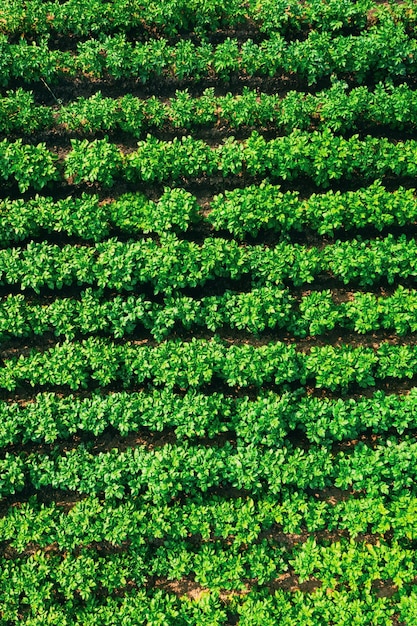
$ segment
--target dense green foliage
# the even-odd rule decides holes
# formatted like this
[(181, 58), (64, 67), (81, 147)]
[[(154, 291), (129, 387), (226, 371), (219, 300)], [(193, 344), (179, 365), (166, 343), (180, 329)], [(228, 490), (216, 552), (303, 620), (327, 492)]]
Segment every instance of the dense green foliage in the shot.
[(379, 83), (373, 91), (363, 85), (349, 90), (347, 82), (335, 81), (330, 89), (326, 89), (315, 94), (290, 91), (284, 97), (274, 94), (260, 93), (245, 87), (240, 95), (216, 96), (214, 88), (206, 88), (200, 97), (193, 98), (187, 90), (177, 90), (175, 96), (166, 103), (153, 96), (143, 99), (128, 94), (118, 99), (106, 97), (99, 91), (89, 98), (81, 97), (55, 111), (49, 107), (37, 105), (32, 92), (21, 89), (7, 91), (7, 96), (0, 99), (0, 132), (25, 132), (43, 129), (64, 129), (86, 135), (100, 132), (121, 131), (129, 133), (136, 137), (165, 128), (193, 130), (221, 125), (225, 125), (234, 130), (253, 126), (271, 128), (284, 132), (290, 132), (295, 129), (303, 130), (328, 128), (335, 132), (347, 132), (365, 128), (372, 131), (382, 126), (400, 130), (416, 128), (417, 93), (405, 84), (394, 86), (390, 83)]
[(359, 85), (370, 79), (384, 80), (415, 73), (417, 68), (415, 59), (417, 41), (407, 33), (405, 25), (391, 16), (386, 16), (380, 23), (359, 34), (335, 35), (327, 31), (312, 30), (304, 40), (289, 41), (276, 31), (260, 43), (255, 43), (250, 37), (240, 45), (238, 39), (228, 37), (221, 43), (213, 45), (204, 38), (198, 44), (189, 39), (181, 39), (172, 46), (168, 39), (160, 38), (131, 42), (124, 33), (108, 35), (104, 34), (76, 43), (76, 53), (48, 48), (48, 37), (41, 37), (38, 42), (29, 43), (22, 37), (18, 43), (9, 43), (6, 35), (0, 35), (1, 64), (0, 69), (0, 84), (7, 87), (17, 77), (29, 84), (42, 79), (55, 83), (64, 77), (82, 75), (91, 78), (109, 77), (114, 79), (133, 78), (142, 82), (169, 77), (179, 80), (200, 80), (206, 78), (213, 72), (220, 80), (229, 80), (231, 75), (238, 71), (247, 75), (270, 76), (295, 73), (312, 85), (332, 75), (342, 79), (351, 73)]
[(0, 176), (3, 180), (17, 183), (20, 191), (24, 192), (31, 188), (40, 189), (62, 177), (75, 184), (96, 182), (106, 187), (112, 187), (119, 177), (134, 183), (147, 182), (176, 182), (202, 176), (221, 175), (225, 178), (231, 175), (268, 176), (289, 181), (305, 175), (318, 186), (329, 187), (330, 182), (344, 178), (350, 180), (359, 177), (366, 180), (372, 180), (386, 175), (415, 176), (417, 172), (416, 160), (417, 140), (410, 140), (394, 143), (385, 138), (375, 138), (368, 135), (362, 139), (355, 135), (348, 139), (334, 135), (328, 130), (305, 133), (295, 130), (291, 134), (268, 141), (255, 130), (246, 141), (240, 142), (231, 137), (215, 148), (202, 140), (185, 135), (167, 142), (148, 135), (146, 139), (138, 142), (138, 149), (125, 155), (107, 139), (83, 140), (71, 139), (72, 150), (66, 155), (64, 172), (60, 172), (54, 156), (44, 143), (34, 146), (22, 143), (20, 139), (14, 142), (4, 139), (0, 144)]
[(414, 1), (380, 3), (372, 0), (231, 0), (150, 0), (4, 0), (0, 14), (0, 624), (10, 625), (279, 626), (417, 626), (417, 466), (417, 260), (417, 97), (414, 83), (417, 65), (417, 11)]

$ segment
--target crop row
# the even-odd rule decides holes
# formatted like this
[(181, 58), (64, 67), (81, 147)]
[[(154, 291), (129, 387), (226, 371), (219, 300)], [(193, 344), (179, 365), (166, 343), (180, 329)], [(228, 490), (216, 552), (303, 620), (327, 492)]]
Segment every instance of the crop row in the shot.
[(40, 452), (11, 454), (7, 452), (0, 462), (0, 497), (18, 493), (28, 487), (35, 489), (56, 489), (90, 495), (104, 494), (106, 498), (125, 499), (139, 495), (149, 502), (168, 503), (185, 494), (188, 496), (206, 492), (220, 486), (246, 490), (255, 495), (269, 493), (278, 496), (288, 488), (300, 490), (311, 489), (338, 488), (345, 490), (365, 491), (368, 496), (402, 492), (409, 488), (413, 494), (417, 475), (415, 460), (417, 449), (416, 437), (405, 435), (400, 438), (390, 435), (369, 444), (361, 442), (352, 447), (334, 451), (321, 445), (311, 445), (308, 450), (293, 446), (290, 442), (277, 447), (266, 447), (240, 442), (235, 446), (227, 440), (223, 445), (208, 446), (204, 444), (184, 442), (151, 448), (141, 445), (121, 452), (116, 448), (98, 454), (90, 451), (94, 444), (67, 449), (62, 453), (59, 448), (47, 453)]
[(259, 93), (244, 86), (242, 95), (215, 96), (214, 88), (205, 89), (201, 97), (193, 98), (187, 90), (177, 91), (174, 97), (165, 102), (153, 96), (148, 99), (141, 99), (129, 94), (116, 99), (102, 96), (101, 90), (89, 98), (82, 97), (58, 109), (35, 104), (33, 92), (24, 90), (8, 91), (7, 96), (0, 99), (0, 132), (35, 132), (39, 130), (50, 130), (64, 127), (67, 131), (87, 134), (112, 131), (125, 131), (138, 138), (144, 134), (168, 126), (177, 129), (195, 130), (202, 127), (227, 126), (231, 129), (246, 127), (273, 127), (287, 134), (297, 128), (306, 131), (312, 128), (329, 128), (335, 132), (344, 132), (389, 125), (391, 129), (416, 129), (417, 93), (405, 84), (396, 86), (379, 83), (373, 92), (363, 85), (348, 91), (348, 84), (336, 81), (332, 87), (314, 94), (292, 91), (284, 97), (274, 94)]
[(137, 1), (117, 0), (110, 8), (104, 0), (93, 0), (87, 4), (82, 0), (37, 2), (33, 0), (25, 3), (16, 2), (6, 5), (2, 12), (1, 32), (9, 34), (24, 33), (32, 35), (67, 34), (81, 36), (137, 29), (146, 33), (156, 28), (170, 37), (186, 30), (202, 34), (224, 28), (229, 29), (250, 24), (267, 33), (280, 32), (287, 34), (310, 28), (335, 32), (348, 29), (364, 29), (368, 24), (369, 12), (372, 8), (374, 22), (393, 15), (410, 27), (415, 23), (409, 2), (405, 2), (395, 9), (389, 11), (370, 0), (361, 0), (352, 4), (349, 0), (326, 2), (322, 0), (310, 0), (301, 7), (296, 0), (270, 0), (266, 2), (251, 0), (244, 6), (237, 0), (225, 4), (216, 0), (208, 2), (176, 0), (162, 3), (155, 1), (142, 4)]
[[(187, 626), (191, 623), (200, 626), (213, 626), (228, 625), (227, 610), (222, 605), (217, 594), (206, 593), (203, 598), (192, 601), (185, 596), (180, 599), (171, 593), (162, 591), (148, 592), (142, 589), (123, 594), (108, 595), (104, 601), (91, 596), (87, 604), (71, 600), (55, 603), (45, 598), (50, 588), (47, 584), (45, 591), (35, 587), (33, 593), (29, 594), (30, 600), (34, 605), (33, 610), (24, 609), (13, 595), (8, 596), (3, 610), (9, 624), (19, 623), (28, 626), (41, 626), (46, 623), (68, 626), (80, 625), (85, 626), (118, 626), (122, 623), (143, 624), (151, 624), (157, 626)], [(18, 587), (24, 586), (28, 588), (26, 576)], [(345, 594), (348, 602), (350, 594)]]
[(206, 219), (215, 230), (227, 230), (237, 237), (243, 237), (248, 234), (255, 236), (260, 232), (267, 230), (280, 233), (288, 233), (292, 231), (303, 232), (307, 227), (323, 235), (334, 235), (334, 231), (340, 229), (348, 230), (371, 226), (379, 230), (392, 226), (403, 225), (416, 222), (417, 213), (417, 201), (415, 197), (415, 190), (400, 188), (394, 192), (387, 192), (380, 182), (376, 181), (368, 187), (344, 193), (330, 191), (325, 193), (311, 195), (306, 199), (301, 200), (297, 191), (281, 192), (279, 186), (264, 182), (260, 184), (224, 192), (214, 197)]
[(342, 626), (349, 626), (355, 622), (363, 626), (373, 626), (377, 624), (389, 626), (393, 623), (393, 618), (397, 617), (405, 624), (415, 625), (415, 618), (417, 607), (417, 595), (412, 587), (401, 588), (399, 592), (394, 591), (395, 595), (389, 595), (392, 588), (390, 581), (375, 580), (375, 588), (380, 584), (386, 583), (386, 589), (390, 589), (387, 596), (371, 594), (366, 592), (362, 593), (359, 589), (347, 592), (345, 587), (333, 589), (323, 586), (311, 593), (302, 593), (298, 591), (285, 591), (279, 590), (273, 595), (268, 591), (249, 594), (240, 606), (238, 602), (237, 610), (240, 626), (255, 626), (259, 624), (266, 626), (275, 626), (277, 618), (281, 626), (291, 626), (295, 623), (309, 624), (309, 626), (326, 626), (333, 623)]
[(274, 76), (284, 74), (295, 74), (312, 85), (325, 78), (352, 76), (358, 84), (369, 80), (377, 80), (415, 74), (417, 66), (416, 62), (417, 40), (408, 36), (405, 25), (392, 19), (386, 19), (380, 24), (370, 27), (368, 31), (359, 35), (333, 35), (328, 32), (311, 31), (306, 39), (289, 42), (277, 33), (258, 44), (250, 38), (240, 45), (238, 39), (230, 38), (215, 46), (206, 41), (196, 44), (189, 39), (181, 39), (173, 46), (165, 39), (152, 39), (145, 43), (137, 41), (133, 44), (122, 34), (92, 38), (78, 43), (76, 53), (48, 48), (48, 39), (44, 37), (37, 43), (21, 38), (17, 44), (9, 43), (6, 35), (0, 35), (0, 84), (5, 87), (17, 79), (23, 79), (27, 83), (42, 80), (52, 83), (70, 77), (82, 75), (93, 78), (134, 79), (142, 82), (169, 77), (179, 80), (188, 79), (196, 81), (214, 76), (222, 80), (229, 80), (231, 75), (242, 74), (253, 76)]
[(174, 431), (178, 440), (205, 437), (213, 438), (225, 431), (242, 443), (276, 447), (285, 444), (285, 438), (294, 431), (300, 432), (312, 443), (329, 446), (338, 441), (356, 439), (371, 428), (376, 435), (391, 431), (401, 435), (407, 430), (417, 428), (417, 395), (415, 389), (405, 396), (389, 395), (377, 390), (370, 398), (334, 400), (305, 396), (301, 390), (294, 392), (285, 391), (281, 395), (271, 392), (263, 392), (253, 400), (246, 398), (231, 398), (217, 392), (207, 395), (188, 390), (184, 396), (173, 394), (171, 389), (154, 390), (146, 392), (119, 392), (107, 395), (93, 394), (92, 398), (78, 399), (71, 396), (63, 398), (51, 393), (37, 394), (35, 402), (27, 404), (23, 409), (18, 403), (10, 404), (3, 401), (0, 405), (1, 426), (0, 431), (0, 447), (30, 442), (39, 443), (54, 443), (84, 432), (100, 436), (111, 426), (124, 436), (144, 429), (152, 434), (165, 431)]
[[(84, 549), (78, 556), (68, 555), (64, 559), (59, 555), (48, 556), (41, 554), (22, 560), (2, 560), (1, 587), (0, 603), (8, 609), (8, 617), (11, 618), (13, 610), (17, 612), (21, 604), (20, 595), (26, 591), (28, 603), (32, 610), (53, 607), (59, 604), (59, 598), (66, 602), (72, 600), (79, 607), (79, 599), (89, 602), (102, 593), (111, 594), (126, 587), (128, 580), (132, 589), (143, 588), (145, 582), (153, 577), (160, 578), (168, 571), (170, 580), (176, 580), (176, 571), (194, 572), (196, 582), (201, 582), (206, 588), (208, 580), (217, 591), (221, 586), (221, 576), (224, 575), (224, 587), (229, 590), (242, 588), (243, 584), (238, 578), (243, 575), (246, 579), (254, 579), (259, 571), (259, 579), (275, 579), (289, 567), (278, 556), (281, 550), (264, 540), (261, 544), (248, 547), (244, 552), (239, 552), (238, 545), (225, 550), (222, 546), (210, 547), (206, 546), (193, 554), (182, 547), (184, 542), (179, 542), (177, 547), (171, 545), (155, 548), (152, 555), (149, 547), (141, 546), (130, 552), (104, 556), (98, 555), (96, 550)], [(174, 561), (185, 557), (186, 561), (175, 564)], [(166, 623), (154, 620), (153, 625)], [(33, 585), (28, 585), (29, 579), (33, 579)], [(142, 620), (134, 623), (150, 623)], [(221, 558), (225, 558), (225, 564), (221, 563)], [(211, 558), (212, 568), (208, 569)], [(12, 590), (13, 579), (15, 583)]]
[(417, 331), (417, 291), (404, 289), (400, 285), (391, 296), (378, 297), (372, 293), (355, 292), (347, 302), (335, 303), (330, 290), (316, 291), (304, 296), (298, 301), (289, 290), (273, 286), (254, 288), (249, 292), (234, 292), (227, 289), (223, 295), (204, 297), (200, 299), (179, 295), (165, 297), (163, 303), (157, 303), (140, 296), (103, 298), (102, 290), (95, 291), (89, 288), (81, 293), (80, 299), (68, 298), (58, 298), (49, 304), (28, 303), (23, 294), (9, 295), (0, 302), (0, 340), (15, 337), (33, 337), (53, 332), (55, 336), (69, 339), (94, 333), (112, 335), (116, 338), (126, 337), (140, 329), (147, 329), (157, 342), (167, 337), (173, 329), (181, 331), (200, 328), (214, 332), (223, 329), (237, 329), (258, 335), (265, 330), (280, 329), (296, 337), (317, 336), (337, 328), (363, 333), (387, 329), (403, 335)]
[[(241, 626), (275, 626), (278, 618), (281, 626), (292, 626), (297, 623), (313, 626), (327, 626), (333, 622), (341, 626), (350, 626), (352, 622), (365, 626), (373, 626), (377, 623), (386, 626), (391, 626), (393, 616), (399, 616), (403, 623), (415, 625), (414, 617), (417, 610), (417, 596), (411, 585), (407, 585), (392, 597), (387, 597), (359, 590), (349, 591), (344, 588), (329, 591), (323, 587), (315, 589), (314, 593), (278, 589), (273, 593), (268, 589), (261, 591), (257, 589), (245, 594), (228, 594), (228, 600), (221, 599), (220, 592), (203, 590), (197, 599), (191, 599), (184, 595), (179, 598), (171, 592), (158, 590), (154, 591), (136, 590), (124, 596), (108, 596), (104, 603), (90, 597), (89, 602), (85, 605), (72, 599), (66, 602), (50, 604), (45, 608), (39, 600), (33, 612), (28, 613), (17, 609), (15, 605), (7, 613), (11, 623), (18, 623), (27, 626), (41, 626), (47, 622), (64, 626), (119, 626), (120, 622), (164, 626), (223, 626), (230, 624), (230, 615)], [(375, 587), (380, 582), (376, 580)]]
[(50, 182), (66, 178), (76, 184), (96, 182), (106, 187), (111, 187), (119, 177), (134, 183), (142, 182), (174, 182), (184, 179), (216, 175), (245, 175), (263, 177), (270, 175), (279, 179), (292, 179), (302, 176), (310, 177), (316, 185), (328, 187), (332, 180), (364, 178), (369, 181), (386, 175), (413, 176), (417, 174), (416, 154), (417, 150), (417, 140), (410, 140), (394, 143), (385, 138), (375, 138), (368, 136), (361, 140), (357, 134), (348, 139), (335, 136), (327, 129), (322, 132), (303, 133), (296, 130), (289, 135), (268, 141), (255, 130), (245, 142), (229, 138), (215, 148), (201, 140), (186, 136), (166, 142), (149, 135), (146, 140), (139, 141), (137, 150), (124, 155), (116, 144), (110, 143), (107, 138), (93, 141), (71, 139), (72, 148), (65, 157), (65, 163), (62, 168), (57, 162), (57, 156), (42, 143), (35, 146), (22, 143), (21, 139), (10, 143), (6, 138), (0, 144), (0, 178), (18, 184), (20, 191), (25, 192), (31, 187), (39, 190)]
[(42, 288), (61, 289), (64, 285), (93, 286), (120, 291), (133, 291), (138, 285), (151, 284), (155, 294), (163, 292), (168, 297), (176, 290), (187, 287), (203, 287), (209, 280), (226, 278), (234, 280), (250, 276), (253, 288), (289, 283), (298, 286), (313, 282), (319, 276), (328, 273), (346, 284), (353, 282), (365, 287), (386, 280), (391, 284), (396, 280), (417, 277), (416, 255), (417, 241), (404, 235), (395, 238), (391, 235), (373, 240), (353, 239), (345, 242), (337, 241), (321, 249), (295, 244), (280, 243), (270, 249), (262, 245), (239, 246), (237, 242), (218, 238), (206, 238), (203, 244), (180, 240), (173, 235), (162, 236), (160, 243), (150, 239), (128, 242), (112, 239), (90, 246), (58, 245), (45, 242), (28, 244), (20, 248), (0, 249), (0, 285), (17, 285), (22, 289), (34, 289), (38, 294)]
[[(190, 225), (201, 221), (197, 199), (188, 192), (180, 188), (167, 188), (156, 203), (139, 192), (122, 194), (115, 202), (101, 203), (97, 194), (82, 193), (80, 198), (69, 196), (55, 201), (50, 197), (36, 195), (34, 198), (25, 200), (21, 198), (0, 200), (0, 245), (5, 246), (25, 239), (60, 233), (97, 242), (107, 238), (110, 234), (121, 233), (133, 236), (154, 232), (161, 234), (171, 230), (181, 232), (186, 231)], [(381, 187), (380, 193), (389, 205), (399, 205), (396, 212), (395, 223), (404, 223), (415, 220), (412, 212), (413, 194), (402, 189), (392, 196), (392, 203), (388, 194), (384, 194)]]
[(82, 193), (80, 198), (69, 196), (55, 201), (50, 197), (36, 195), (33, 199), (0, 200), (0, 246), (6, 246), (30, 238), (61, 233), (96, 242), (118, 233), (128, 234), (132, 237), (152, 232), (162, 235), (168, 231), (184, 232), (192, 225), (208, 225), (216, 231), (227, 230), (236, 237), (243, 238), (247, 235), (255, 236), (266, 231), (289, 234), (294, 231), (302, 232), (309, 228), (323, 235), (334, 235), (334, 231), (343, 229), (347, 231), (370, 226), (380, 231), (390, 226), (403, 226), (417, 222), (417, 190), (400, 187), (395, 192), (388, 192), (378, 180), (359, 191), (315, 193), (301, 200), (297, 191), (280, 192), (280, 186), (263, 181), (260, 185), (251, 185), (215, 195), (203, 218), (200, 212), (196, 197), (181, 188), (166, 188), (156, 203), (139, 192), (124, 194), (110, 203), (101, 203), (98, 195)]
[(333, 503), (293, 489), (283, 489), (279, 501), (273, 495), (263, 495), (255, 499), (248, 495), (232, 499), (210, 494), (190, 496), (183, 502), (174, 501), (168, 505), (144, 503), (140, 496), (123, 501), (101, 500), (95, 496), (88, 496), (75, 504), (67, 513), (60, 506), (41, 504), (35, 496), (18, 507), (10, 507), (0, 521), (0, 538), (20, 554), (32, 543), (42, 549), (54, 543), (62, 551), (72, 551), (79, 546), (106, 543), (116, 546), (130, 545), (134, 548), (159, 540), (180, 541), (186, 538), (200, 538), (200, 542), (233, 538), (236, 543), (253, 543), (271, 531), (294, 534), (342, 531), (347, 531), (352, 538), (371, 532), (380, 535), (391, 531), (394, 538), (406, 542), (417, 537), (416, 518), (417, 498), (406, 489), (394, 494), (360, 495), (345, 497)]
[[(85, 601), (89, 609), (100, 604), (95, 598), (104, 592), (108, 595), (126, 586), (128, 580), (134, 588), (141, 588), (149, 577), (182, 580), (179, 574), (192, 575), (197, 584), (212, 591), (244, 591), (246, 586), (244, 581), (255, 581), (256, 588), (266, 582), (272, 583), (290, 569), (301, 582), (314, 576), (327, 590), (335, 587), (367, 603), (374, 597), (378, 607), (376, 590), (372, 586), (376, 581), (391, 581), (404, 592), (397, 595), (397, 600), (411, 591), (413, 578), (417, 570), (415, 551), (403, 547), (394, 540), (391, 545), (381, 539), (378, 545), (372, 546), (364, 541), (358, 543), (344, 539), (330, 546), (317, 545), (313, 539), (286, 552), (280, 545), (264, 538), (260, 543), (249, 546), (243, 551), (235, 543), (228, 547), (207, 545), (193, 551), (186, 547), (184, 541), (157, 547), (151, 555), (149, 548), (142, 546), (134, 552), (98, 556), (96, 550), (84, 549), (76, 556), (47, 555), (40, 553), (18, 560), (3, 560), (1, 580), (3, 606), (7, 609), (6, 618), (15, 620), (22, 605), (29, 604), (31, 612), (45, 614), (48, 608), (58, 609), (60, 602), (78, 611)], [(383, 624), (388, 625), (394, 610), (386, 601), (379, 603), (379, 617), (386, 615)], [(143, 614), (140, 623), (166, 624), (164, 613), (161, 622), (145, 620)], [(206, 624), (214, 622), (205, 620), (191, 623)], [(131, 610), (136, 609), (136, 602), (132, 601)], [(249, 624), (260, 623), (248, 620)], [(172, 623), (190, 623), (176, 621)]]
[(377, 380), (389, 378), (411, 378), (417, 374), (417, 346), (381, 344), (377, 349), (347, 345), (312, 347), (308, 354), (297, 351), (295, 346), (277, 342), (258, 347), (248, 344), (236, 344), (230, 346), (216, 338), (209, 340), (192, 340), (188, 342), (170, 340), (154, 346), (128, 344), (116, 345), (108, 341), (93, 337), (79, 342), (58, 344), (44, 352), (33, 351), (27, 356), (7, 358), (0, 372), (0, 388), (12, 391), (26, 384), (43, 387), (66, 386), (74, 390), (87, 387), (92, 384), (104, 386), (120, 382), (126, 388), (132, 385), (152, 384), (165, 386), (170, 389), (177, 387), (184, 389), (195, 388), (217, 381), (232, 387), (261, 386), (268, 383), (280, 384), (294, 382), (305, 384), (308, 380), (320, 388), (347, 390), (350, 385), (355, 384), (364, 388), (375, 385)]

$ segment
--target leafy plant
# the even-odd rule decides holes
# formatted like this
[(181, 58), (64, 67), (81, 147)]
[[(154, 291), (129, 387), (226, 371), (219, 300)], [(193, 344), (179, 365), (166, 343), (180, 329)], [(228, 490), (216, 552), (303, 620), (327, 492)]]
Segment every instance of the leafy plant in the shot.
[(71, 177), (76, 184), (83, 182), (98, 182), (106, 186), (111, 186), (122, 164), (122, 158), (120, 152), (114, 144), (110, 144), (108, 139), (98, 140), (91, 141), (71, 139), (72, 150), (68, 154), (66, 158), (66, 166), (65, 173), (67, 178)]

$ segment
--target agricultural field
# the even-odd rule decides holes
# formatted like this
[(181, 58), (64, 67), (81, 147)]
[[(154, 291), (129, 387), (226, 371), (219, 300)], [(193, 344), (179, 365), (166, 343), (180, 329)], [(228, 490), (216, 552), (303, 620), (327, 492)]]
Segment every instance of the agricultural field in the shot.
[(417, 2), (330, 0), (148, 0), (2, 0), (0, 16), (0, 624), (34, 626), (234, 626), (417, 626)]

